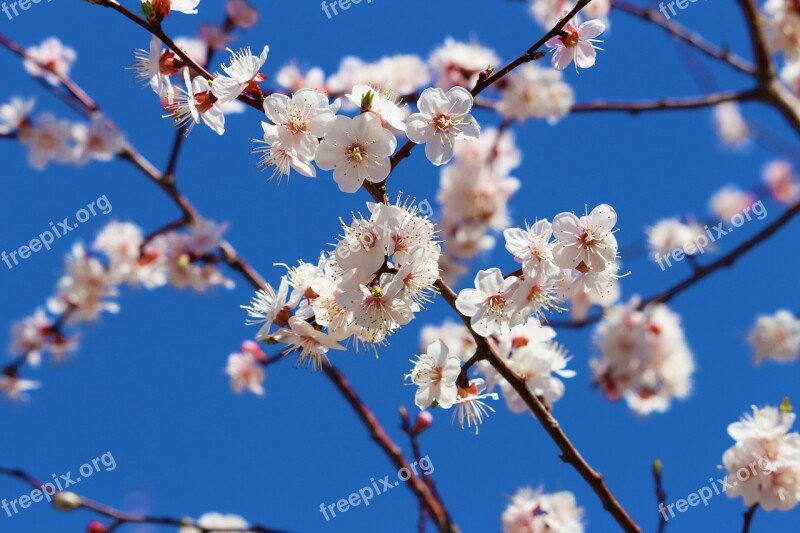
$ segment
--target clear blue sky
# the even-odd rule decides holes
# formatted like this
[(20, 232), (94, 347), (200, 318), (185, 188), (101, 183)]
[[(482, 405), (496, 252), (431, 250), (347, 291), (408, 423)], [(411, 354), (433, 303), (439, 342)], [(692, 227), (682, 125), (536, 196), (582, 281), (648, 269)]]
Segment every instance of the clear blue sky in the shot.
[[(200, 295), (168, 289), (123, 291), (120, 316), (107, 315), (84, 331), (81, 350), (62, 366), (47, 365), (28, 375), (45, 383), (29, 404), (0, 403), (0, 464), (24, 468), (41, 478), (71, 470), (109, 450), (119, 466), (79, 484), (79, 492), (113, 506), (134, 509), (145, 498), (152, 513), (196, 516), (208, 511), (239, 513), (250, 520), (295, 531), (412, 531), (416, 526), (418, 507), (409, 490), (397, 489), (326, 524), (319, 511), (320, 502), (330, 503), (395, 470), (327, 380), (284, 362), (269, 368), (266, 399), (234, 396), (222, 371), (227, 355), (256, 332), (246, 326), (239, 305), (249, 300), (251, 288), (241, 281), (235, 290)], [(578, 371), (554, 413), (591, 464), (606, 474), (611, 488), (644, 529), (653, 531), (658, 518), (650, 471), (653, 458), (663, 459), (669, 500), (681, 499), (718, 476), (722, 452), (732, 444), (725, 428), (752, 404), (774, 403), (798, 391), (799, 366), (753, 365), (744, 337), (757, 314), (799, 305), (795, 269), (798, 220), (730, 270), (718, 273), (674, 302), (698, 362), (694, 394), (666, 414), (638, 419), (621, 403), (611, 404), (592, 388), (587, 361), (596, 354), (588, 331), (560, 333)], [(514, 223), (607, 202), (618, 210), (621, 243), (641, 240), (644, 227), (663, 217), (691, 213), (704, 216), (711, 193), (729, 182), (751, 187), (772, 154), (757, 146), (742, 154), (721, 150), (712, 133), (709, 110), (637, 116), (602, 114), (569, 117), (554, 128), (541, 121), (515, 128), (525, 159), (516, 174), (524, 183), (511, 205)], [(338, 233), (337, 216), (365, 208), (366, 194), (342, 195), (327, 172), (314, 181), (294, 176), (289, 186), (275, 187), (254, 170), (248, 138), (259, 135), (261, 117), (252, 111), (230, 118), (222, 139), (203, 126), (192, 132), (179, 169), (179, 185), (208, 218), (230, 222), (229, 240), (271, 281), (279, 279), (274, 263), (313, 259)], [(270, 77), (291, 58), (333, 72), (346, 53), (373, 59), (392, 53), (427, 54), (447, 37), (478, 39), (511, 60), (543, 34), (519, 3), (500, 1), (373, 0), (328, 21), (316, 0), (265, 1), (260, 23), (237, 44), (272, 48), (265, 70)], [(443, 413), (422, 440), (444, 500), (465, 532), (497, 531), (508, 497), (524, 484), (575, 492), (590, 531), (615, 531), (615, 524), (576, 473), (557, 459), (557, 449), (530, 415), (512, 415), (501, 402), (479, 436), (448, 428), (449, 413)], [(159, 166), (165, 163), (173, 133), (149, 91), (140, 91), (127, 70), (133, 48), (145, 48), (150, 37), (110, 10), (65, 0), (34, 5), (12, 22), (0, 16), (0, 31), (27, 46), (55, 34), (79, 52), (73, 75), (146, 156)], [(84, 169), (54, 166), (41, 173), (28, 168), (19, 144), (0, 143), (4, 189), (0, 197), (0, 250), (15, 248), (101, 195), (107, 195), (117, 220), (132, 220), (150, 231), (176, 216), (175, 210), (157, 189), (125, 163), (94, 164)], [(600, 98), (635, 99), (698, 94), (699, 88), (685, 71), (674, 46), (658, 29), (616, 13), (596, 68), (566, 75), (581, 102)], [(442, 301), (397, 334), (379, 358), (338, 353), (334, 359), (398, 443), (408, 448), (399, 427), (398, 407), (413, 407), (413, 390), (401, 384), (424, 324), (441, 322), (451, 311)], [(65, 239), (11, 271), (0, 268), (0, 325), (32, 312), (52, 292), (70, 243)], [(743, 24), (732, 2), (697, 2), (681, 13), (678, 20), (749, 57)], [(740, 530), (742, 501), (719, 497), (680, 516), (668, 528), (683, 532)], [(0, 514), (0, 532), (82, 531), (90, 514), (61, 515), (41, 503), (10, 519)], [(3, 80), (0, 101), (17, 94), (37, 94), (38, 110), (79, 118), (27, 79), (16, 57), (0, 52)], [(439, 173), (418, 152), (392, 177), (390, 188), (434, 202)], [(641, 259), (624, 263), (634, 274), (624, 280), (625, 298), (666, 288), (689, 273), (685, 262), (664, 273), (654, 264)], [(200, 16), (173, 15), (164, 26), (171, 35), (190, 35), (197, 23), (221, 21), (223, 1), (202, 0)], [(753, 531), (787, 531), (798, 525), (798, 513), (757, 513)], [(796, 146), (797, 142), (776, 113), (754, 104), (744, 110)], [(751, 80), (713, 63), (710, 68), (721, 88), (748, 88)], [(766, 221), (750, 223), (720, 243), (727, 250), (779, 214), (779, 207), (770, 203)], [(512, 260), (502, 248), (473, 265), (511, 267)], [(69, 235), (89, 242), (106, 220), (101, 216)], [(13, 480), (0, 479), (0, 498), (18, 498), (26, 488)], [(497, 117), (480, 115), (484, 127)]]

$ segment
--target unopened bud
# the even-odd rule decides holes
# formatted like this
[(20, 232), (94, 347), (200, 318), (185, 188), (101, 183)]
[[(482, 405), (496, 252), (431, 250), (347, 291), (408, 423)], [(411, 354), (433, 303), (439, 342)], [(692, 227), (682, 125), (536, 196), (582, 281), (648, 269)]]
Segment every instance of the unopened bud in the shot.
[(370, 90), (365, 93), (362, 97), (361, 102), (361, 112), (364, 113), (370, 111), (372, 107), (375, 95), (374, 91)]
[(780, 405), (780, 411), (783, 413), (790, 413), (793, 411), (793, 407), (791, 404), (788, 396), (786, 396)]
[(97, 521), (93, 521), (88, 524), (87, 529), (86, 528), (87, 533), (106, 533), (110, 530), (103, 524)]
[(421, 433), (428, 429), (433, 423), (433, 415), (428, 411), (423, 411), (418, 414), (413, 430), (414, 433), (417, 434)]
[(53, 505), (58, 509), (62, 511), (71, 511), (79, 508), (82, 504), (81, 498), (77, 493), (66, 491), (59, 492), (56, 492), (53, 498)]

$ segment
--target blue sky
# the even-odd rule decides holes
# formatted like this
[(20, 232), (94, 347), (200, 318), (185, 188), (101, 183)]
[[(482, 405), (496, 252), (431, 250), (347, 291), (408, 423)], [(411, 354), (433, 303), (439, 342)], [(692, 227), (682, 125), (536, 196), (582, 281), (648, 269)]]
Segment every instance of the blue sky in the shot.
[[(170, 290), (123, 290), (120, 316), (107, 315), (83, 332), (81, 350), (62, 366), (47, 365), (28, 375), (45, 383), (29, 404), (0, 403), (0, 465), (22, 467), (41, 478), (68, 472), (110, 450), (118, 468), (97, 474), (77, 485), (79, 493), (117, 507), (178, 516), (214, 511), (239, 513), (252, 521), (294, 531), (408, 531), (417, 526), (418, 506), (408, 489), (394, 490), (327, 523), (319, 512), (320, 502), (332, 503), (395, 470), (326, 379), (283, 362), (268, 368), (266, 399), (233, 395), (222, 371), (227, 355), (256, 332), (246, 326), (239, 305), (250, 299), (250, 287), (239, 281), (235, 290), (198, 294)], [(610, 403), (592, 388), (588, 360), (596, 355), (588, 330), (558, 333), (578, 373), (554, 411), (569, 436), (592, 465), (604, 473), (612, 490), (645, 530), (654, 530), (658, 515), (649, 467), (656, 456), (664, 461), (666, 487), (671, 502), (707, 485), (731, 442), (725, 428), (753, 404), (775, 403), (797, 391), (798, 365), (753, 367), (745, 337), (757, 314), (797, 308), (799, 292), (793, 278), (798, 220), (750, 255), (674, 300), (698, 364), (693, 395), (664, 414), (638, 418), (622, 403)], [(728, 182), (750, 187), (760, 180), (761, 166), (775, 155), (757, 145), (741, 153), (721, 149), (712, 132), (709, 110), (639, 115), (586, 114), (567, 118), (555, 127), (537, 121), (514, 127), (525, 159), (515, 174), (524, 184), (510, 205), (514, 224), (606, 202), (617, 208), (621, 243), (641, 240), (645, 226), (669, 215), (706, 214), (709, 195)], [(178, 184), (207, 218), (230, 222), (229, 239), (265, 277), (275, 282), (282, 271), (271, 264), (313, 259), (339, 232), (338, 216), (365, 209), (366, 194), (341, 195), (327, 172), (314, 181), (294, 176), (288, 186), (275, 187), (254, 169), (248, 138), (259, 135), (261, 117), (252, 112), (230, 118), (224, 138), (201, 126), (191, 134), (179, 168)], [(460, 1), (363, 2), (329, 21), (316, 1), (267, 2), (260, 23), (236, 44), (272, 48), (265, 70), (270, 77), (290, 59), (334, 73), (342, 55), (353, 54), (372, 60), (391, 53), (427, 54), (447, 37), (481, 40), (507, 61), (517, 56), (544, 33), (516, 2)], [(125, 163), (95, 164), (83, 169), (53, 166), (43, 173), (28, 168), (21, 146), (7, 141), (0, 144), (4, 190), (0, 197), (0, 249), (12, 250), (104, 194), (113, 206), (111, 215), (93, 218), (45, 253), (40, 252), (13, 270), (0, 269), (0, 325), (30, 313), (51, 294), (72, 241), (90, 241), (108, 219), (132, 220), (149, 231), (176, 217), (176, 210), (159, 191)], [(445, 502), (464, 531), (497, 531), (508, 497), (523, 485), (575, 492), (590, 531), (614, 531), (616, 526), (578, 475), (557, 459), (557, 449), (531, 415), (512, 415), (501, 402), (479, 436), (449, 428), (446, 412), (421, 439)], [(97, 100), (138, 149), (160, 167), (165, 163), (174, 132), (150, 92), (140, 90), (126, 70), (133, 49), (146, 47), (149, 36), (112, 11), (80, 2), (39, 3), (12, 21), (0, 16), (0, 31), (27, 46), (55, 34), (79, 52), (72, 76)], [(675, 45), (659, 29), (616, 13), (596, 68), (564, 74), (581, 102), (602, 99), (626, 100), (697, 95), (700, 89), (681, 62)], [(398, 407), (413, 409), (413, 390), (401, 384), (422, 327), (453, 315), (440, 300), (395, 336), (379, 356), (341, 354), (334, 359), (397, 442), (409, 450), (399, 426)], [(743, 24), (732, 2), (697, 2), (675, 18), (749, 57)], [(739, 530), (743, 503), (720, 496), (677, 517), (669, 528), (674, 531)], [(1, 531), (83, 531), (88, 513), (60, 514), (40, 503), (9, 519), (0, 513)], [(392, 177), (389, 187), (434, 203), (439, 175), (419, 150)], [(36, 94), (38, 107), (75, 120), (77, 116), (26, 78), (17, 58), (2, 52), (0, 62), (4, 80), (0, 101), (17, 94)], [(685, 262), (665, 272), (643, 258), (624, 263), (633, 272), (623, 283), (625, 297), (659, 291), (690, 273)], [(197, 23), (221, 21), (223, 1), (202, 0), (200, 16), (173, 15), (164, 26), (171, 35), (192, 35)], [(744, 111), (795, 146), (796, 142), (776, 112), (750, 103)], [(797, 524), (797, 513), (757, 513), (753, 531), (784, 531)], [(748, 223), (718, 244), (724, 252), (778, 216), (781, 207), (769, 202), (767, 219)], [(748, 89), (751, 80), (722, 66), (706, 63), (721, 88)], [(502, 248), (475, 261), (474, 269), (496, 266), (508, 271), (514, 262)], [(27, 488), (14, 481), (0, 478), (0, 498), (18, 498)], [(483, 126), (497, 122), (496, 116), (479, 114)]]

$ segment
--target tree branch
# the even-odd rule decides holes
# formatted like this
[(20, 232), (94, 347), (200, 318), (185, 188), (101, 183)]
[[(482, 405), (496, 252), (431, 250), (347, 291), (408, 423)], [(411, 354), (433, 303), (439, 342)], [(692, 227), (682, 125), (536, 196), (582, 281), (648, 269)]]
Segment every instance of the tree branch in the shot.
[(678, 39), (687, 43), (709, 57), (719, 60), (744, 73), (752, 75), (756, 73), (756, 67), (729, 51), (709, 43), (698, 34), (690, 31), (676, 23), (664, 20), (655, 10), (642, 8), (625, 2), (613, 1), (613, 8), (632, 15), (659, 26)]
[[(169, 526), (177, 528), (193, 526), (203, 533), (223, 532), (223, 530), (204, 528), (192, 520), (183, 518), (159, 517), (122, 512), (110, 507), (79, 496), (80, 500), (79, 508), (87, 509), (100, 516), (114, 520), (108, 530), (111, 531), (124, 524), (145, 524)], [(37, 490), (43, 490), (44, 483), (22, 470), (0, 466), (0, 476), (4, 476), (17, 479)], [(279, 530), (256, 524), (244, 529), (232, 529), (226, 526), (224, 531), (232, 533), (240, 532), (267, 533), (284, 533)], [(54, 494), (65, 494), (64, 490)]]

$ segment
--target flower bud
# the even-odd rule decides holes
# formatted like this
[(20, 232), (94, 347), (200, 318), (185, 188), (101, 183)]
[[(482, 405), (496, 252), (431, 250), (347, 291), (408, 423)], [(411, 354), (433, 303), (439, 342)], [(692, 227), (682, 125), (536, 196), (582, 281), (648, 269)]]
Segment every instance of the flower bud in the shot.
[(106, 533), (110, 530), (103, 524), (97, 521), (93, 521), (88, 524), (87, 529), (86, 528), (87, 533)]
[(58, 509), (62, 511), (71, 511), (79, 508), (82, 504), (81, 498), (77, 493), (66, 491), (55, 492), (53, 499), (53, 505)]
[(417, 416), (413, 430), (414, 433), (417, 434), (421, 433), (428, 429), (433, 423), (433, 415), (428, 411), (422, 411)]

